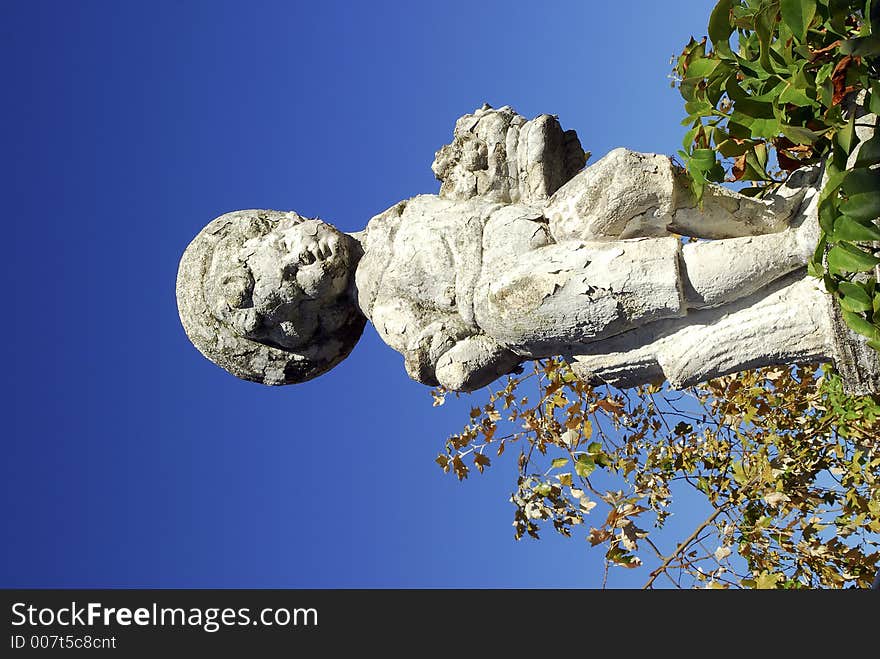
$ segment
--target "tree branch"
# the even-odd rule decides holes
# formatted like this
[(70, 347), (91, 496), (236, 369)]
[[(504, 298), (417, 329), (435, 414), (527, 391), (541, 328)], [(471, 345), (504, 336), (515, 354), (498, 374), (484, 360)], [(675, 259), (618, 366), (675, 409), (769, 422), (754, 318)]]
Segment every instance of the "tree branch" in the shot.
[(674, 552), (664, 559), (660, 566), (650, 573), (650, 578), (641, 589), (646, 589), (650, 588), (658, 576), (664, 572), (673, 560), (685, 550), (700, 534), (705, 528), (711, 524), (726, 507), (727, 503), (715, 509), (711, 515), (705, 520), (692, 532), (690, 536), (680, 543)]

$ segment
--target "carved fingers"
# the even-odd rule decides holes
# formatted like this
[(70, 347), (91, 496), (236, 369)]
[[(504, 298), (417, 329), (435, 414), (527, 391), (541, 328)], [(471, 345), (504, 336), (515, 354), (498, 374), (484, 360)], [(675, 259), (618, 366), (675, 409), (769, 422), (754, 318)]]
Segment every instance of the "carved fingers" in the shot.
[(474, 335), (466, 338), (457, 343), (438, 360), (435, 372), (438, 382), (449, 390), (462, 391), (472, 391), (487, 385), (502, 375), (512, 372), (521, 364), (522, 359), (486, 335)]

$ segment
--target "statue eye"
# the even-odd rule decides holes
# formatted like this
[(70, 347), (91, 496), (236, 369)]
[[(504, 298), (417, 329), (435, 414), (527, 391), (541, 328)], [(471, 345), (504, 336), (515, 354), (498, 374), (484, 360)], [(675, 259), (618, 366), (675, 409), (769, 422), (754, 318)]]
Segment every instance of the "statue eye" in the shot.
[(311, 264), (315, 262), (316, 258), (312, 252), (308, 250), (304, 250), (302, 254), (300, 255), (299, 259), (299, 263), (303, 265), (307, 265)]

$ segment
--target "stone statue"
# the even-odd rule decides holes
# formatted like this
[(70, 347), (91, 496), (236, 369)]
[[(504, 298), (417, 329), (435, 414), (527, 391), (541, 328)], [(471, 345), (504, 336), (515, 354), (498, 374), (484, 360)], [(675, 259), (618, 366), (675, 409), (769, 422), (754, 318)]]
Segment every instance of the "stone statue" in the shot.
[(176, 286), (180, 316), (189, 338), (204, 355), (238, 377), (273, 385), (303, 382), (331, 369), (351, 352), (369, 318), (384, 341), (403, 355), (407, 373), (418, 382), (466, 392), (517, 370), (524, 361), (562, 355), (582, 377), (626, 387), (665, 378), (676, 387), (732, 372), (765, 365), (844, 359), (831, 299), (804, 269), (819, 239), (816, 209), (821, 170), (817, 167), (798, 170), (770, 199), (758, 200), (710, 184), (701, 209), (697, 207), (684, 174), (665, 156), (616, 149), (586, 169), (584, 152), (574, 131), (563, 131), (555, 117), (546, 114), (528, 121), (508, 107), (484, 107), (457, 120), (452, 143), (439, 149), (432, 167), (441, 184), (439, 195), (418, 195), (374, 216), (363, 231), (347, 235), (323, 221), (288, 212), (253, 210), (228, 213), (212, 221), (196, 236), (182, 257)]

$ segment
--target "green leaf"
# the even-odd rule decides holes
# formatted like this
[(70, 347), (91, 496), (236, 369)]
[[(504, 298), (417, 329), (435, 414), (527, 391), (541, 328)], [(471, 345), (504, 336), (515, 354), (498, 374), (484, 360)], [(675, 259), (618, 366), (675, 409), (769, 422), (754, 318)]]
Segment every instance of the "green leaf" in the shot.
[(859, 168), (868, 167), (880, 163), (880, 133), (876, 133), (873, 137), (866, 142), (862, 142), (857, 153), (855, 167)]
[(827, 108), (831, 107), (832, 105), (834, 90), (834, 86), (830, 77), (826, 78), (820, 82), (817, 75), (817, 93), (821, 103)]
[(780, 103), (788, 103), (796, 105), (800, 107), (806, 107), (814, 104), (815, 100), (809, 97), (804, 90), (798, 88), (793, 85), (789, 84), (781, 93), (778, 98)]
[(691, 116), (710, 116), (715, 108), (707, 101), (698, 99), (696, 100), (687, 102), (685, 105), (685, 111), (689, 114), (689, 120)]
[(823, 134), (800, 126), (793, 126), (782, 124), (780, 128), (783, 135), (796, 144), (805, 144), (807, 145), (815, 143)]
[(720, 62), (716, 59), (708, 58), (698, 58), (689, 63), (686, 74), (688, 78), (703, 78), (707, 77), (716, 69)]
[(880, 35), (872, 35), (851, 39), (844, 40), (840, 46), (840, 53), (847, 55), (869, 57), (880, 55)]
[(816, 13), (816, 0), (781, 0), (780, 6), (782, 19), (799, 42), (803, 42), (806, 36), (807, 30), (811, 23)]
[(880, 81), (874, 80), (871, 84), (871, 89), (870, 98), (868, 104), (868, 108), (869, 112), (880, 115)]
[(754, 96), (749, 95), (737, 82), (735, 76), (730, 76), (725, 83), (725, 90), (735, 105), (735, 109), (742, 116), (753, 118), (760, 118), (764, 119), (775, 118), (772, 102), (756, 100)]
[(880, 328), (870, 323), (860, 315), (846, 310), (842, 310), (841, 314), (848, 326), (856, 332), (866, 337), (871, 340), (880, 342)]
[(845, 171), (834, 170), (829, 163), (828, 170), (828, 178), (825, 183), (820, 194), (819, 199), (820, 204), (827, 199), (831, 199), (840, 187), (845, 179), (847, 172)]
[(839, 206), (841, 212), (857, 220), (872, 220), (880, 216), (880, 188), (875, 192), (858, 194), (851, 196)]
[(720, 0), (713, 9), (710, 15), (708, 26), (708, 35), (715, 49), (720, 53), (730, 55), (732, 54), (730, 49), (728, 40), (733, 31), (733, 27), (730, 22), (731, 9), (734, 4), (734, 0)]
[(826, 273), (823, 277), (823, 282), (825, 286), (827, 292), (832, 293), (837, 293), (838, 284), (839, 280), (832, 277), (830, 274)]
[(841, 272), (863, 272), (871, 270), (878, 264), (880, 264), (880, 259), (848, 243), (840, 242), (832, 247), (827, 256), (827, 260), (829, 268)]
[(872, 302), (871, 298), (863, 287), (848, 281), (841, 281), (839, 284), (839, 290), (843, 293), (844, 297), (840, 300), (841, 307), (852, 312), (872, 311)]
[(551, 464), (553, 468), (559, 468), (566, 465), (568, 462), (568, 458), (561, 457), (553, 460)]
[(703, 148), (701, 149), (695, 149), (691, 154), (691, 159), (697, 163), (701, 169), (709, 169), (716, 161), (715, 151), (712, 149), (707, 149)]
[[(749, 131), (749, 137), (756, 138), (773, 138), (779, 135), (781, 128), (779, 122), (775, 117), (767, 118), (759, 118), (752, 115), (743, 113), (739, 111), (741, 102), (730, 118), (736, 123), (748, 127)], [(768, 106), (770, 104), (761, 104)]]
[(587, 478), (595, 469), (596, 465), (593, 459), (585, 455), (579, 456), (575, 465), (575, 470), (578, 475), (583, 478)]
[(841, 215), (835, 220), (833, 230), (833, 240), (838, 241), (842, 240), (855, 241), (867, 241), (880, 240), (880, 228), (870, 221), (858, 220), (848, 215)]
[(848, 171), (842, 183), (842, 190), (847, 196), (851, 196), (863, 194), (876, 194), (880, 187), (880, 171), (876, 170), (857, 169)]
[(811, 260), (818, 265), (819, 269), (824, 270), (823, 261), (828, 239), (826, 234), (822, 233)]
[(762, 170), (766, 170), (767, 163), (768, 157), (767, 148), (765, 143), (760, 143), (756, 144), (755, 143), (754, 152), (757, 163)]
[(766, 138), (771, 139), (779, 135), (781, 131), (781, 127), (779, 123), (776, 119), (755, 119), (750, 127), (752, 137), (759, 138)]
[(727, 139), (717, 145), (717, 150), (725, 157), (735, 157), (743, 154), (751, 149), (754, 143), (746, 142), (738, 142), (732, 139)]
[(759, 41), (759, 60), (761, 65), (767, 72), (774, 73), (775, 71), (770, 55), (770, 43), (776, 22), (776, 18), (779, 7), (778, 2), (771, 2), (763, 4), (755, 16), (755, 32)]
[(753, 101), (772, 104), (778, 100), (781, 93), (785, 90), (789, 83), (780, 80), (768, 89), (762, 84), (763, 93), (748, 97)]
[(673, 430), (674, 434), (679, 436), (687, 434), (693, 431), (693, 426), (683, 421), (680, 421)]
[(697, 132), (699, 127), (698, 126), (694, 126), (686, 132), (684, 137), (682, 143), (683, 148), (687, 151), (693, 143)]
[(855, 113), (852, 114), (845, 127), (840, 130), (836, 135), (836, 141), (844, 150), (847, 155), (851, 154), (852, 149), (855, 145), (856, 140), (855, 133)]
[(829, 235), (833, 232), (834, 224), (839, 217), (838, 212), (834, 203), (834, 198), (823, 200), (819, 202), (818, 211), (818, 216), (819, 224), (824, 233)]

